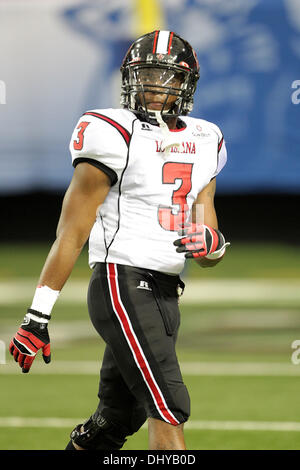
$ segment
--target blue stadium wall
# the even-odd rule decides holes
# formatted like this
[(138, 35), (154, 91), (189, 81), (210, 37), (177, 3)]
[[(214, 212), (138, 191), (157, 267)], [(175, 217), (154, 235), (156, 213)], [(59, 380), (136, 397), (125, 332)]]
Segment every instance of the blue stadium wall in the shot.
[[(159, 0), (149, 2), (141, 0), (103, 2), (99, 0), (73, 1), (33, 0), (29, 3), (12, 0), (0, 0), (0, 210), (9, 216), (11, 233), (6, 231), (6, 238), (14, 237), (13, 214), (23, 213), (23, 206), (37, 205), (35, 198), (44, 195), (51, 213), (51, 201), (55, 200), (53, 210), (56, 218), (62, 195), (71, 179), (73, 170), (68, 148), (70, 136), (79, 116), (86, 110), (119, 106), (120, 63), (132, 40), (146, 31), (158, 28), (173, 30), (188, 40), (196, 49), (200, 64), (201, 74), (192, 115), (218, 123), (224, 134), (228, 151), (228, 164), (217, 179), (218, 201), (222, 218), (228, 219), (232, 211), (243, 213), (249, 224), (258, 220), (259, 212), (269, 225), (285, 220), (287, 210), (292, 224), (298, 207), (300, 188), (300, 4), (297, 0)], [(30, 224), (30, 209), (24, 222)], [(238, 226), (233, 217), (231, 227)]]

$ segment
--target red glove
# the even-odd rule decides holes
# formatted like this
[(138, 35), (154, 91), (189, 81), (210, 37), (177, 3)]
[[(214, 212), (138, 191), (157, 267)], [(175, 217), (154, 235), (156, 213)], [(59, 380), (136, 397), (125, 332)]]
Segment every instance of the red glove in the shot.
[(195, 258), (204, 257), (213, 253), (221, 251), (229, 243), (225, 244), (225, 240), (223, 235), (220, 231), (209, 226), (208, 225), (192, 223), (183, 227), (178, 233), (180, 235), (184, 235), (183, 237), (174, 241), (174, 245), (177, 246), (176, 251), (179, 253), (185, 253), (185, 258)]
[[(48, 323), (40, 323), (27, 316), (25, 316), (23, 323), (10, 343), (9, 348), (10, 353), (14, 356), (15, 361), (19, 363), (23, 373), (28, 373), (37, 353), (40, 348), (43, 352), (43, 358), (45, 363), (50, 363), (51, 359), (50, 346), (50, 340), (48, 332)], [(34, 311), (34, 315), (39, 317), (51, 319), (49, 315), (44, 315), (39, 312)]]

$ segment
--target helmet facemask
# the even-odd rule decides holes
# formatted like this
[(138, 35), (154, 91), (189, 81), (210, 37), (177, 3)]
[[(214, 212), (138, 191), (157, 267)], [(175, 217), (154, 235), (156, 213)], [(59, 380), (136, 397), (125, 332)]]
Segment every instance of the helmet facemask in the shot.
[(150, 64), (131, 64), (124, 67), (123, 72), (121, 103), (124, 107), (147, 118), (155, 119), (155, 112), (159, 110), (163, 117), (167, 119), (181, 114), (185, 115), (192, 110), (193, 102), (193, 96), (196, 85), (193, 81), (193, 77), (190, 71), (186, 68), (174, 65)]

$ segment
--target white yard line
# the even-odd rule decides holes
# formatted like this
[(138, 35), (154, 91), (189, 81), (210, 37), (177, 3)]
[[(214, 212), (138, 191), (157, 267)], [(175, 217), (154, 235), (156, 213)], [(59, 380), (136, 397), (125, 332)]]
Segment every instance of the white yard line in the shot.
[(63, 427), (70, 428), (75, 427), (75, 425), (85, 420), (80, 420), (69, 418), (35, 418), (29, 417), (31, 418), (25, 417), (27, 418), (21, 417), (0, 417), (0, 427), (11, 427), (16, 428), (24, 427), (51, 428), (65, 428)]
[(300, 365), (298, 366), (291, 363), (265, 363), (243, 362), (183, 362), (181, 365), (182, 374), (186, 375), (203, 376), (201, 375), (222, 376), (300, 376)]
[[(300, 280), (294, 279), (240, 279), (188, 280), (187, 278), (185, 292), (181, 300), (182, 304), (231, 302), (235, 303), (280, 302), (289, 305), (299, 305), (300, 299)], [(36, 279), (21, 280), (0, 281), (0, 305), (29, 302), (32, 298), (36, 283)], [(58, 303), (86, 303), (88, 280), (72, 280), (67, 283), (60, 296)]]
[[(207, 333), (210, 335), (222, 331), (224, 338), (227, 333), (232, 334), (233, 331), (239, 334), (245, 333), (248, 329), (250, 335), (256, 334), (260, 332), (264, 333), (268, 329), (273, 332), (288, 329), (295, 332), (295, 340), (300, 336), (300, 316), (297, 308), (284, 308), (273, 311), (269, 306), (268, 310), (263, 308), (255, 309), (240, 307), (237, 309), (224, 307), (220, 313), (213, 312), (199, 305), (192, 314), (187, 314), (182, 310), (182, 328), (185, 328), (185, 335), (192, 333), (195, 329), (203, 335)], [(90, 320), (86, 311), (86, 307), (83, 306), (82, 319), (74, 319), (71, 321), (61, 321), (58, 308), (53, 317), (50, 327), (51, 344), (54, 352), (57, 348), (68, 347), (70, 343), (87, 340), (99, 340), (99, 337)], [(2, 359), (1, 350), (1, 344), (6, 344), (6, 352), (11, 339), (15, 333), (17, 324), (15, 320), (10, 320), (7, 318), (0, 320), (0, 364)]]
[[(199, 430), (238, 431), (266, 431), (289, 432), (300, 432), (300, 422), (271, 422), (249, 421), (187, 421), (184, 429)], [(12, 428), (71, 428), (85, 420), (81, 418), (59, 418), (47, 417), (43, 418), (21, 417), (0, 417), (0, 427), (5, 428), (11, 427)], [(142, 426), (145, 430), (146, 425)]]
[[(283, 376), (300, 376), (300, 365), (294, 365), (291, 363), (272, 363), (238, 362), (181, 362), (181, 370), (183, 375), (190, 376)], [(51, 364), (45, 365), (42, 360), (37, 359), (33, 365), (30, 374), (35, 375), (99, 375), (101, 362), (93, 361), (53, 361)], [(19, 367), (10, 356), (6, 364), (0, 364), (0, 375), (17, 375), (22, 374)]]

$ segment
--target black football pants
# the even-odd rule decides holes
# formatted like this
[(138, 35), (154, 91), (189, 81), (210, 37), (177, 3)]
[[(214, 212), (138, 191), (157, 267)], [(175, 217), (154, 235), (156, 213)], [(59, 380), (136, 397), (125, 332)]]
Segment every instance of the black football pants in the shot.
[(98, 409), (104, 417), (127, 428), (130, 434), (138, 430), (148, 417), (156, 418), (176, 426), (188, 419), (190, 411), (189, 395), (183, 382), (175, 350), (175, 346), (180, 320), (180, 314), (178, 304), (178, 288), (185, 286), (178, 276), (169, 275), (155, 271), (111, 263), (97, 263), (92, 274), (88, 292), (88, 307), (92, 323), (106, 344), (100, 375), (99, 394), (100, 401)]

